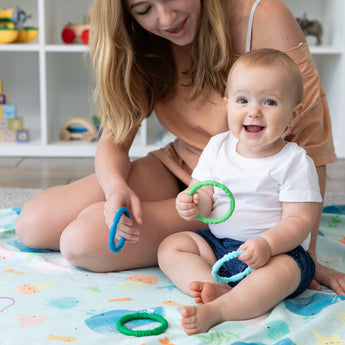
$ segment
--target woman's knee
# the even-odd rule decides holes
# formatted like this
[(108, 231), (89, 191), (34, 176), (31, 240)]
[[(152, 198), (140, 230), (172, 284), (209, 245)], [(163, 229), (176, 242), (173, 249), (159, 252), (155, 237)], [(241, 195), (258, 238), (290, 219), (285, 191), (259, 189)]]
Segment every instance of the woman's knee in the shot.
[(44, 235), (47, 231), (44, 227), (44, 221), (45, 215), (40, 212), (31, 212), (29, 207), (24, 207), (20, 214), (18, 216), (15, 223), (15, 230), (18, 237), (24, 245), (33, 248), (48, 248), (48, 244), (46, 243), (46, 239)]

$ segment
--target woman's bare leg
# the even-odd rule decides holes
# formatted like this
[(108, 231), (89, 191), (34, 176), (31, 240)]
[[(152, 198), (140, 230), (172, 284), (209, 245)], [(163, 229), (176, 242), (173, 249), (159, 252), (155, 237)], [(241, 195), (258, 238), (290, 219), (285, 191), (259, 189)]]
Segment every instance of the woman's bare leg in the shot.
[(109, 228), (105, 225), (103, 209), (105, 198), (95, 176), (91, 176), (66, 186), (56, 187), (41, 193), (26, 204), (16, 223), (16, 230), (20, 239), (28, 246), (39, 248), (48, 248), (60, 250), (64, 256), (74, 264), (95, 271), (112, 271), (157, 265), (157, 250), (160, 243), (167, 235), (187, 229), (194, 230), (200, 226), (200, 222), (187, 223), (178, 216), (175, 207), (175, 198), (179, 190), (176, 178), (164, 167), (158, 159), (151, 155), (133, 163), (128, 182), (131, 187), (142, 201), (143, 219), (144, 223), (140, 228), (141, 233), (140, 240), (137, 244), (126, 244), (119, 253), (113, 254), (108, 247)]

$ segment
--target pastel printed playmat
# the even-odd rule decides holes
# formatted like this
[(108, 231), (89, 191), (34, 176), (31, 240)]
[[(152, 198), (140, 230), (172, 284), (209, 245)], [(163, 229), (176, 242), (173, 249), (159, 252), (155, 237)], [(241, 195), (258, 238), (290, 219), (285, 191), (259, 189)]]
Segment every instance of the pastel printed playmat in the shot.
[[(181, 306), (194, 304), (194, 299), (181, 293), (157, 267), (144, 269), (105, 274), (101, 273), (94, 273), (72, 266), (57, 252), (33, 250), (26, 247), (19, 241), (15, 233), (14, 222), (21, 209), (2, 209), (0, 216), (0, 345), (51, 345), (69, 342), (77, 344), (148, 345), (206, 345), (247, 344), (312, 345), (345, 344), (345, 296), (339, 296), (325, 289), (321, 292), (307, 291), (296, 298), (283, 301), (269, 313), (259, 318), (242, 322), (225, 322), (211, 329), (208, 333), (191, 336), (186, 335), (180, 325), (180, 312)], [(319, 262), (333, 268), (345, 272), (345, 206), (339, 205), (324, 208), (318, 241)], [(122, 315), (139, 312), (157, 313), (166, 318), (169, 324), (168, 329), (160, 335), (144, 337), (123, 336), (116, 328), (116, 322)], [(136, 329), (155, 328), (158, 324), (154, 321), (130, 321), (126, 326)]]

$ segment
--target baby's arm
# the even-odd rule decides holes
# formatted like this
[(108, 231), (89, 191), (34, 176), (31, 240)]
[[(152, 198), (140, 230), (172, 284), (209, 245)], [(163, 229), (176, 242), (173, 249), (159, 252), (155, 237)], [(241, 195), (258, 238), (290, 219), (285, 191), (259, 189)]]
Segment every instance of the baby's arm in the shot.
[(263, 266), (269, 261), (270, 257), (287, 252), (295, 248), (306, 239), (312, 228), (317, 215), (318, 203), (307, 202), (303, 203), (291, 203), (285, 202), (283, 204), (282, 219), (276, 226), (267, 231), (259, 238), (253, 238), (245, 242), (239, 249), (244, 249), (245, 251), (239, 258), (254, 269)]
[(176, 207), (179, 214), (182, 218), (188, 221), (195, 220), (199, 212), (202, 216), (208, 216), (212, 209), (213, 201), (213, 186), (204, 186), (197, 191), (192, 197), (188, 195), (189, 190), (194, 184), (199, 181), (192, 179), (187, 189), (180, 193), (178, 195), (176, 199)]

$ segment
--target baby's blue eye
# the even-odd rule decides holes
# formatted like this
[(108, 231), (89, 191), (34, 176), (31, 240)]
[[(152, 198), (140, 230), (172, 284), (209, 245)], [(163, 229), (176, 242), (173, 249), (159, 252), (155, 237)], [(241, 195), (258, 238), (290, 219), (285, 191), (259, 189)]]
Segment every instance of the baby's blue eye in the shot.
[(246, 99), (244, 98), (240, 98), (236, 101), (240, 104), (244, 104), (248, 103)]
[(277, 102), (276, 101), (272, 99), (269, 99), (265, 101), (265, 104), (271, 106), (277, 105)]

